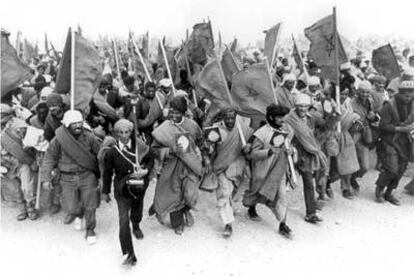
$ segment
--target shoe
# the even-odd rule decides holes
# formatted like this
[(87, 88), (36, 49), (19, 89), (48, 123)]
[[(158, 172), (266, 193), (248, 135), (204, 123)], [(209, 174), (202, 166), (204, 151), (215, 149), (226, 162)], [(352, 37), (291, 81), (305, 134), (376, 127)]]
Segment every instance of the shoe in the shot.
[(22, 221), (26, 219), (28, 216), (28, 215), (27, 211), (25, 211), (21, 213), (17, 216), (17, 220), (19, 221)]
[(349, 200), (353, 199), (354, 196), (353, 195), (349, 190), (344, 190), (342, 193), (343, 197), (347, 199), (351, 199)]
[(324, 220), (316, 214), (309, 214), (311, 215), (306, 215), (305, 217), (305, 221), (311, 223), (315, 224), (319, 222), (321, 222)]
[(135, 255), (136, 254), (128, 254), (124, 261), (123, 260), (122, 265), (129, 266), (133, 266), (137, 263), (137, 259)]
[(133, 229), (133, 233), (136, 238), (136, 239), (141, 240), (144, 238), (144, 235), (141, 229), (139, 228), (141, 227), (137, 227)]
[(58, 204), (52, 204), (50, 208), (51, 215), (52, 214), (56, 214), (61, 210), (61, 206)]
[(257, 213), (255, 206), (252, 206), (248, 208), (248, 215), (251, 220), (256, 221), (260, 221), (261, 219)]
[(401, 205), (400, 201), (391, 194), (386, 195), (388, 194), (386, 194), (384, 197), (384, 199), (394, 205), (399, 206)]
[(180, 235), (182, 235), (184, 231), (184, 225), (180, 225), (175, 228), (174, 229), (175, 234)]
[(28, 209), (28, 210), (27, 214), (30, 220), (34, 220), (33, 221), (38, 219), (38, 215), (35, 209), (34, 208), (32, 209)]
[(190, 210), (184, 212), (184, 216), (185, 222), (187, 227), (192, 227), (194, 224), (194, 218)]
[(75, 216), (71, 214), (67, 214), (64, 219), (64, 224), (70, 224), (74, 221), (76, 217)]
[(376, 202), (380, 203), (384, 203), (385, 202), (384, 195), (383, 191), (384, 189), (378, 186), (377, 185), (375, 192), (375, 196)]
[(74, 220), (74, 229), (79, 231), (80, 230), (82, 229), (82, 219), (78, 217), (77, 216)]
[(86, 237), (86, 238), (88, 245), (92, 245), (96, 243), (96, 241), (97, 241), (95, 232), (92, 230), (87, 230)]
[(292, 235), (291, 234), (292, 231), (291, 230), (286, 223), (283, 222), (279, 224), (279, 233), (286, 238), (291, 239)]
[(334, 199), (334, 193), (332, 189), (331, 188), (327, 188), (326, 191), (326, 195), (329, 197), (327, 198)]
[(226, 224), (224, 230), (222, 234), (223, 238), (229, 238), (231, 237), (233, 232), (232, 225), (230, 224)]

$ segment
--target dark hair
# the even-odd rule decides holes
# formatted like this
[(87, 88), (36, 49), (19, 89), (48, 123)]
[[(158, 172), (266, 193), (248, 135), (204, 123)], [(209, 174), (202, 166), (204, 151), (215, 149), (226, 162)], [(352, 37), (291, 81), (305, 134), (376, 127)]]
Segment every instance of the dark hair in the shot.
[(36, 107), (36, 113), (38, 113), (40, 109), (47, 109), (47, 110), (49, 109), (46, 102), (40, 102)]
[(289, 113), (289, 108), (286, 107), (281, 105), (278, 105), (274, 103), (273, 103), (268, 106), (267, 105), (266, 112), (266, 117), (273, 116), (271, 117), (278, 116), (284, 116)]
[(147, 82), (145, 85), (145, 91), (149, 89), (150, 88), (154, 88), (155, 89), (156, 88), (156, 84), (153, 82)]
[(126, 86), (133, 85), (135, 81), (134, 77), (130, 76), (128, 76), (124, 78), (123, 81), (125, 85)]
[(125, 82), (125, 79), (129, 76), (127, 71), (123, 70), (123, 72), (122, 70), (120, 74), (121, 74), (120, 78), (121, 76), (121, 80), (122, 78)]

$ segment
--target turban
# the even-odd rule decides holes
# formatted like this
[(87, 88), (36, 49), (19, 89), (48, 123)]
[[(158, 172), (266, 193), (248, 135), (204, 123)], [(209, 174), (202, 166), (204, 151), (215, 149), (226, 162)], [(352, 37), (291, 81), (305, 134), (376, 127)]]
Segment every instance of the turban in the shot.
[(380, 75), (373, 75), (373, 76), (369, 78), (372, 82), (384, 83), (386, 82), (386, 78), (384, 76)]
[(126, 130), (133, 131), (134, 127), (134, 124), (130, 121), (126, 119), (121, 119), (117, 121), (114, 126), (114, 131), (117, 132), (121, 130)]
[(40, 101), (47, 101), (48, 96), (53, 93), (53, 88), (52, 88), (48, 86), (47, 86), (43, 88), (40, 93)]
[(283, 76), (282, 85), (285, 84), (286, 81), (296, 81), (296, 76), (292, 73), (288, 73)]
[(16, 131), (17, 129), (24, 128), (28, 127), (28, 124), (23, 120), (19, 118), (15, 117), (9, 123), (9, 127), (12, 131)]
[(171, 80), (166, 78), (165, 79), (161, 79), (159, 82), (159, 85), (162, 87), (170, 87), (172, 84)]
[(188, 96), (188, 93), (186, 91), (182, 90), (177, 90), (175, 95), (178, 96)]
[(366, 81), (361, 81), (358, 86), (358, 90), (371, 90), (372, 88), (370, 82), (365, 80)]
[(406, 91), (408, 90), (414, 92), (414, 81), (410, 81), (406, 80), (408, 81), (402, 81), (399, 86), (399, 90), (403, 90)]
[(294, 99), (295, 105), (311, 105), (312, 101), (310, 96), (304, 93), (299, 93), (295, 95)]
[(340, 65), (340, 70), (347, 70), (351, 69), (351, 64), (350, 62), (346, 62)]
[(320, 81), (319, 77), (315, 76), (310, 76), (307, 81), (307, 83), (309, 86), (313, 86), (320, 85)]
[(56, 93), (51, 93), (47, 98), (47, 103), (48, 107), (56, 106), (64, 104), (63, 103), (63, 101), (61, 95)]
[(185, 113), (187, 110), (187, 102), (185, 98), (181, 96), (177, 96), (173, 98), (170, 103), (170, 108), (173, 109), (174, 109), (182, 113)]
[(83, 118), (82, 113), (76, 110), (69, 110), (65, 112), (62, 120), (62, 124), (66, 127), (68, 127), (73, 123), (83, 122)]

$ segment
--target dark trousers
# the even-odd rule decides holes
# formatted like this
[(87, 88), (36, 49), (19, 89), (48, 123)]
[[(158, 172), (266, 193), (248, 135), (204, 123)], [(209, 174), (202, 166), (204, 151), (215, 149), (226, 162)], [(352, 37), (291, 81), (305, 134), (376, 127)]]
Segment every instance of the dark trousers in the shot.
[(143, 216), (143, 206), (145, 191), (137, 195), (136, 199), (129, 197), (121, 196), (117, 196), (116, 199), (118, 208), (119, 218), (119, 237), (122, 251), (123, 255), (128, 254), (134, 254), (134, 251), (129, 223), (131, 221), (133, 228), (134, 229), (138, 228)]
[(381, 155), (381, 169), (382, 169), (376, 182), (376, 184), (379, 188), (386, 189), (386, 193), (391, 193), (395, 189), (396, 189), (408, 165), (408, 161), (400, 156), (394, 147), (391, 146), (384, 143), (383, 145), (383, 152)]
[(301, 172), (302, 179), (303, 183), (304, 195), (306, 210), (306, 215), (311, 215), (316, 213), (316, 205), (315, 194), (314, 181), (314, 177), (312, 173), (308, 172)]

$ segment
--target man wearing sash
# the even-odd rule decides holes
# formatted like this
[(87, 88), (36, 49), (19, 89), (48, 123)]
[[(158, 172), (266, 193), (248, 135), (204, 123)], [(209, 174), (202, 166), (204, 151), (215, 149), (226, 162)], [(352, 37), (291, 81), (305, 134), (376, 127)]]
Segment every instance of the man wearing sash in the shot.
[(70, 223), (76, 218), (80, 220), (84, 214), (86, 223), (86, 237), (88, 244), (92, 244), (96, 242), (96, 238), (94, 230), (96, 225), (95, 212), (99, 202), (98, 199), (99, 192), (98, 182), (99, 172), (97, 160), (100, 144), (98, 138), (89, 131), (83, 128), (83, 115), (78, 111), (74, 110), (70, 110), (65, 113), (62, 121), (63, 125), (56, 130), (56, 135), (50, 143), (45, 155), (42, 165), (41, 181), (50, 183), (52, 170), (57, 167), (60, 172), (60, 177), (59, 181), (62, 188), (62, 205), (70, 220), (64, 223)]
[(288, 107), (272, 104), (267, 107), (266, 114), (267, 124), (258, 129), (254, 134), (251, 149), (249, 156), (251, 160), (252, 176), (249, 189), (244, 195), (243, 200), (243, 205), (249, 208), (248, 214), (253, 219), (258, 219), (254, 206), (257, 204), (265, 204), (273, 213), (280, 222), (279, 227), (279, 233), (288, 238), (291, 236), (291, 230), (286, 223), (288, 205), (286, 195), (287, 184), (286, 175), (288, 168), (288, 159), (287, 155), (289, 151), (286, 147), (285, 140), (290, 141), (293, 135), (293, 131), (288, 125), (284, 124), (284, 118), (289, 112)]
[(36, 180), (35, 167), (36, 163), (35, 154), (31, 151), (23, 148), (23, 140), (25, 136), (28, 125), (23, 120), (13, 117), (9, 123), (9, 125), (1, 132), (1, 161), (2, 167), (8, 168), (5, 177), (12, 182), (15, 178), (19, 184), (18, 190), (23, 197), (19, 203), (20, 213), (17, 217), (19, 221), (24, 220), (28, 217), (32, 220), (36, 220), (38, 216), (35, 209), (35, 202)]
[[(215, 189), (217, 198), (217, 204), (221, 218), (225, 226), (222, 237), (227, 238), (231, 236), (233, 231), (232, 226), (234, 219), (234, 212), (232, 206), (232, 198), (242, 183), (250, 181), (250, 174), (247, 162), (242, 150), (247, 152), (248, 147), (243, 147), (239, 132), (235, 126), (237, 113), (233, 107), (222, 110), (223, 120), (214, 124), (212, 130), (207, 136), (207, 141), (212, 143), (212, 152), (211, 156), (213, 173), (217, 176), (217, 188)], [(252, 129), (245, 123), (240, 120), (239, 121), (245, 139), (248, 140), (252, 134)]]
[(156, 213), (157, 217), (161, 223), (165, 224), (169, 219), (176, 234), (181, 235), (184, 230), (184, 223), (189, 227), (193, 226), (194, 220), (190, 210), (194, 208), (198, 199), (199, 178), (205, 173), (202, 164), (203, 159), (200, 148), (203, 144), (203, 137), (202, 132), (198, 125), (190, 119), (183, 117), (187, 109), (187, 104), (184, 97), (175, 97), (170, 103), (169, 115), (170, 119), (165, 121), (151, 133), (154, 139), (153, 147), (157, 152), (166, 151), (163, 165), (156, 186), (153, 205), (150, 209), (150, 214)]
[[(114, 195), (117, 203), (119, 216), (119, 236), (122, 252), (125, 257), (123, 265), (134, 265), (137, 260), (135, 254), (131, 237), (130, 222), (131, 221), (134, 236), (138, 239), (143, 239), (144, 236), (139, 225), (142, 219), (144, 198), (146, 189), (149, 183), (149, 178), (148, 171), (152, 170), (154, 158), (153, 154), (149, 147), (140, 139), (131, 139), (134, 127), (133, 123), (125, 119), (121, 119), (114, 124), (114, 130), (117, 137), (116, 143), (105, 153), (103, 163), (104, 163), (103, 178), (102, 196), (105, 201), (109, 203), (113, 175), (115, 172), (114, 185)], [(138, 160), (141, 166), (145, 168), (147, 173), (143, 178), (143, 184), (142, 188), (127, 186), (128, 177), (137, 170), (136, 157), (136, 147), (138, 147)]]
[(287, 116), (285, 121), (294, 131), (294, 137), (292, 141), (298, 151), (298, 161), (297, 168), (302, 177), (303, 182), (306, 211), (305, 221), (312, 223), (316, 223), (322, 221), (322, 218), (316, 214), (317, 207), (315, 197), (315, 177), (322, 174), (327, 175), (329, 171), (327, 156), (322, 151), (320, 145), (314, 135), (315, 119), (309, 115), (308, 111), (311, 104), (311, 98), (307, 95), (302, 93), (295, 96), (295, 107)]
[(389, 101), (384, 103), (381, 113), (381, 118), (379, 127), (382, 140), (379, 151), (379, 158), (381, 158), (381, 171), (375, 185), (377, 185), (375, 194), (377, 202), (381, 203), (385, 200), (395, 205), (400, 205), (400, 201), (392, 194), (393, 190), (397, 188), (398, 184), (406, 169), (409, 161), (412, 161), (412, 133), (414, 130), (414, 112), (413, 103), (414, 81), (404, 81), (400, 84), (398, 93)]

